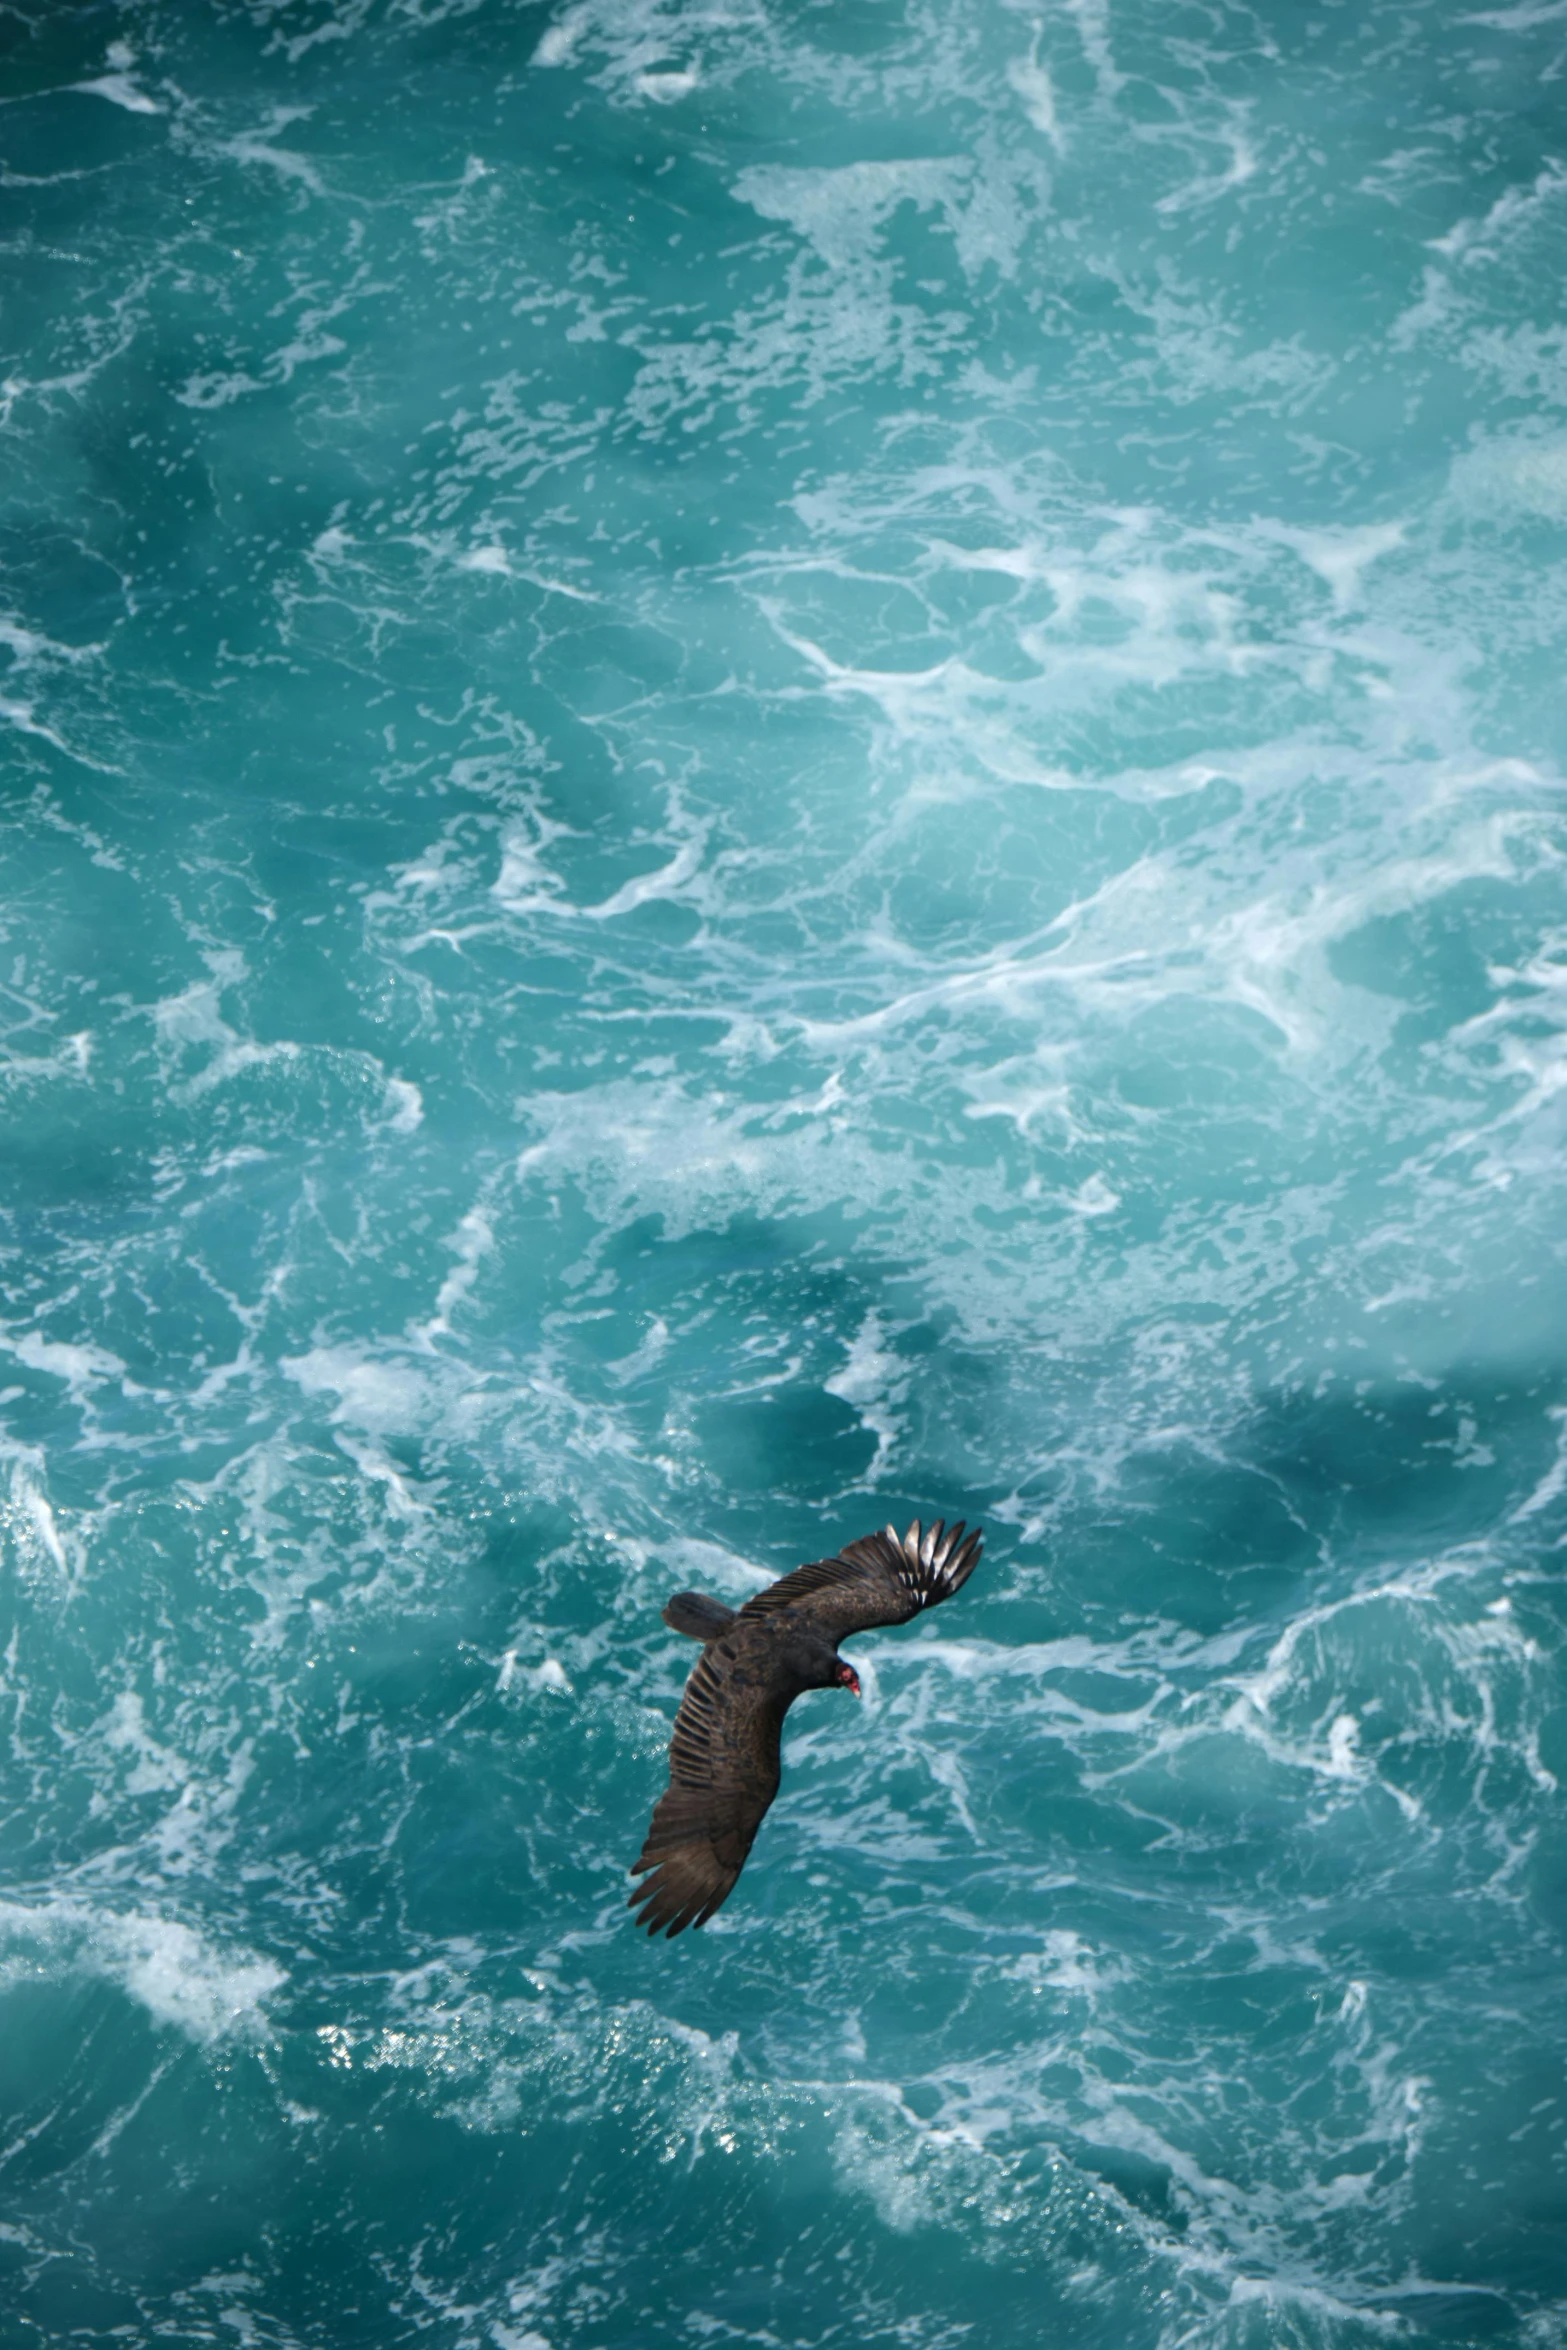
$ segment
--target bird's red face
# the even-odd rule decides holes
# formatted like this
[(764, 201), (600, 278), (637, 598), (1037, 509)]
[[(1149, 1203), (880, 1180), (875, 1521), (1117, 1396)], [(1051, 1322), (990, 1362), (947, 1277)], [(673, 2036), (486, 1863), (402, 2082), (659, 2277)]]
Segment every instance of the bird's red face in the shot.
[(862, 1694), (860, 1681), (853, 1667), (840, 1658), (837, 1662), (836, 1675), (836, 1684), (845, 1687), (858, 1698)]

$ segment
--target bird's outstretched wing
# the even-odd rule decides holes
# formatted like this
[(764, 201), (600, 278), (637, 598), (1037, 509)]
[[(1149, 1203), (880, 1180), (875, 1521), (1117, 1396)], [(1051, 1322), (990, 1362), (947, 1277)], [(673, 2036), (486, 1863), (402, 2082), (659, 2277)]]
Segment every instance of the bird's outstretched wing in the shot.
[(705, 1650), (692, 1672), (677, 1716), (670, 1752), (670, 1784), (656, 1806), (646, 1840), (632, 1873), (644, 1879), (628, 1901), (650, 1933), (678, 1934), (688, 1926), (704, 1924), (734, 1887), (760, 1823), (778, 1790), (780, 1734), (789, 1694), (774, 1689), (746, 1656), (744, 1639), (721, 1641)]
[(940, 1519), (924, 1530), (917, 1519), (900, 1540), (893, 1527), (850, 1543), (834, 1558), (803, 1565), (752, 1598), (739, 1613), (741, 1622), (785, 1608), (797, 1611), (834, 1642), (862, 1630), (898, 1624), (954, 1595), (970, 1577), (980, 1557), (983, 1537), (978, 1529), (966, 1539), (962, 1520), (948, 1531)]

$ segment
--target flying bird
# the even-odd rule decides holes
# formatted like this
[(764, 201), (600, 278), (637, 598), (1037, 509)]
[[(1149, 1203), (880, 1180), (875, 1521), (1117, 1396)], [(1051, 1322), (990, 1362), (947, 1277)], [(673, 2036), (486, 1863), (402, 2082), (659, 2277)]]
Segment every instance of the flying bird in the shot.
[(644, 1879), (628, 1902), (650, 1934), (675, 1935), (710, 1918), (731, 1892), (780, 1783), (780, 1738), (787, 1708), (806, 1690), (840, 1686), (860, 1695), (858, 1675), (838, 1653), (838, 1642), (851, 1634), (904, 1622), (960, 1591), (979, 1561), (983, 1535), (937, 1521), (926, 1531), (917, 1519), (900, 1540), (892, 1526), (849, 1544), (834, 1558), (802, 1565), (734, 1611), (712, 1596), (682, 1591), (661, 1612), (667, 1626), (703, 1644), (678, 1711), (670, 1749), (670, 1778), (631, 1874)]

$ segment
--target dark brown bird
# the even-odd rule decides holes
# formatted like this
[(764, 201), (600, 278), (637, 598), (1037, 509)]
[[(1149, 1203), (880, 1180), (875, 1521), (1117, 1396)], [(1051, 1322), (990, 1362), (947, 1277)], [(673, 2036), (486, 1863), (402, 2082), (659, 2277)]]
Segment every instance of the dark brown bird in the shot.
[(903, 1622), (961, 1590), (979, 1560), (983, 1536), (937, 1521), (925, 1532), (917, 1519), (900, 1541), (893, 1527), (853, 1542), (834, 1558), (801, 1566), (735, 1611), (710, 1596), (685, 1591), (671, 1598), (661, 1613), (670, 1628), (705, 1644), (682, 1698), (670, 1747), (670, 1784), (658, 1803), (633, 1875), (645, 1878), (628, 1902), (651, 1934), (703, 1925), (731, 1892), (780, 1783), (780, 1740), (784, 1715), (803, 1691), (840, 1685), (860, 1695), (857, 1673), (837, 1652), (837, 1642), (853, 1633)]

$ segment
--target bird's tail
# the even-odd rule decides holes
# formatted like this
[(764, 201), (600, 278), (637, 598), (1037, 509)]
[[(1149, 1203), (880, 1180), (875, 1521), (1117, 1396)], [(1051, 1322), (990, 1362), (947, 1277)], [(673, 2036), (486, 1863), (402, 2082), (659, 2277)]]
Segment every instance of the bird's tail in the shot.
[(704, 1643), (713, 1641), (736, 1620), (736, 1612), (714, 1597), (693, 1592), (680, 1592), (671, 1597), (662, 1610), (663, 1620), (672, 1630)]

